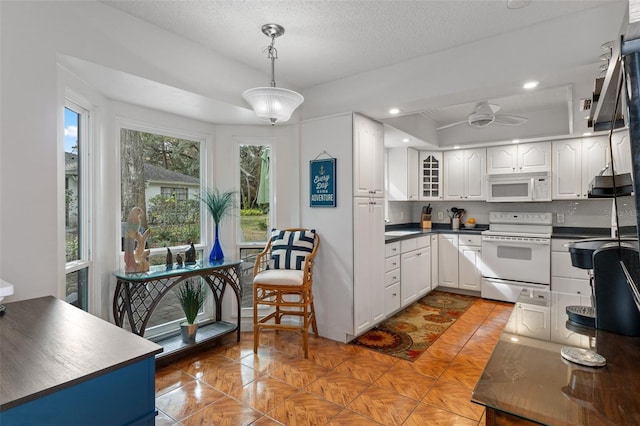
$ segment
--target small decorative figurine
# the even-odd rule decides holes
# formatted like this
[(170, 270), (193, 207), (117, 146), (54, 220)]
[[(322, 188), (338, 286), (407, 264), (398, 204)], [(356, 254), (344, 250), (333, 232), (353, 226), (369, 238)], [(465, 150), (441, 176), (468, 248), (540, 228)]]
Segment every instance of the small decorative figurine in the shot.
[(124, 243), (124, 252), (125, 272), (130, 273), (145, 272), (149, 270), (149, 265), (148, 258), (151, 250), (145, 248), (150, 232), (148, 228), (142, 234), (142, 221), (145, 216), (144, 211), (138, 207), (134, 207), (129, 214), (127, 222)]
[(192, 265), (196, 263), (196, 250), (192, 241), (189, 248), (185, 251), (185, 264), (188, 265)]
[(169, 248), (167, 247), (166, 261), (166, 265), (167, 269), (171, 269), (173, 266), (173, 256)]
[(178, 267), (182, 267), (183, 263), (183, 259), (180, 253), (179, 252), (176, 256), (176, 264)]

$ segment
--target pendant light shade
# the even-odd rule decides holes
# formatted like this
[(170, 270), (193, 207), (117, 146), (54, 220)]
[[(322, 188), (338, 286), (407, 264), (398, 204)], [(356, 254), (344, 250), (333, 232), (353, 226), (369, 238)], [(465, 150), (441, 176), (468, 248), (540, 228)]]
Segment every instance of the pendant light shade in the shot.
[(275, 59), (277, 59), (277, 51), (274, 46), (275, 39), (284, 33), (284, 28), (277, 24), (266, 24), (262, 26), (262, 32), (266, 35), (271, 38), (271, 42), (267, 49), (268, 57), (271, 61), (271, 83), (270, 87), (258, 87), (246, 90), (242, 95), (245, 100), (253, 109), (258, 117), (269, 121), (272, 126), (277, 122), (283, 122), (287, 121), (295, 110), (304, 100), (302, 95), (294, 91), (276, 87), (275, 78)]
[(290, 119), (293, 112), (304, 100), (303, 96), (294, 91), (282, 88), (272, 87), (257, 87), (245, 91), (242, 95), (246, 102), (250, 104), (258, 117), (270, 121), (273, 126), (277, 122), (284, 122)]

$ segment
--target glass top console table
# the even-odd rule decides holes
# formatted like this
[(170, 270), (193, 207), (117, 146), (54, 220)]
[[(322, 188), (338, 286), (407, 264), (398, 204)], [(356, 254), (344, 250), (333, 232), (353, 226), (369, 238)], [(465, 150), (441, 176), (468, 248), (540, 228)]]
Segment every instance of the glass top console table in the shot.
[[(155, 342), (163, 346), (164, 351), (156, 356), (157, 360), (176, 356), (191, 349), (195, 346), (214, 341), (236, 330), (238, 342), (240, 338), (240, 331), (242, 288), (240, 284), (240, 260), (225, 259), (218, 263), (211, 265), (206, 261), (169, 269), (164, 265), (151, 266), (149, 271), (138, 273), (127, 273), (120, 271), (112, 273), (117, 279), (113, 302), (113, 312), (115, 324), (120, 327), (124, 327), (126, 322), (133, 333), (143, 336), (153, 312), (164, 296), (177, 285), (190, 278), (203, 278), (212, 292), (214, 301), (215, 321), (199, 327), (195, 345), (182, 343), (180, 335)], [(233, 290), (237, 303), (237, 324), (222, 321), (222, 301), (228, 286)]]

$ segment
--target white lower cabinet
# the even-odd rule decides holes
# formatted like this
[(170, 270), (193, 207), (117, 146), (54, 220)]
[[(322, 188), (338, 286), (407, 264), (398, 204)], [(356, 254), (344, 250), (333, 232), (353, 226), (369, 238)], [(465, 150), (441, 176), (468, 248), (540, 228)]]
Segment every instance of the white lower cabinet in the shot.
[(403, 307), (415, 301), (420, 296), (427, 294), (431, 288), (431, 259), (430, 236), (421, 237), (404, 240), (400, 242), (401, 252), (401, 306)]
[(477, 291), (481, 290), (481, 235), (459, 235), (458, 249), (459, 255), (459, 288), (468, 290)]
[(385, 282), (384, 305), (385, 318), (401, 308), (400, 286), (401, 273), (400, 252), (400, 242), (394, 242), (385, 244), (385, 251), (386, 255), (385, 264)]
[(438, 263), (439, 255), (439, 239), (437, 234), (433, 234), (435, 235), (431, 235), (431, 289), (435, 289), (438, 285), (439, 281), (439, 267)]
[(439, 271), (439, 286), (457, 288), (468, 290), (477, 291), (481, 290), (481, 235), (457, 234), (439, 234), (439, 252), (438, 257)]
[(358, 335), (371, 328), (385, 317), (384, 297), (385, 285), (384, 277), (385, 271), (385, 254), (382, 250), (384, 243), (384, 204), (381, 199), (373, 201), (369, 198), (354, 198), (353, 210), (354, 214), (354, 232), (353, 236), (354, 244), (354, 335)]
[(591, 296), (591, 290), (588, 271), (573, 266), (571, 260), (570, 254), (566, 245), (574, 240), (569, 239), (552, 239), (551, 250), (551, 290), (557, 292), (577, 294)]
[(440, 234), (439, 237), (438, 271), (439, 275), (439, 286), (444, 287), (449, 287), (458, 288), (459, 277), (458, 272), (458, 234)]

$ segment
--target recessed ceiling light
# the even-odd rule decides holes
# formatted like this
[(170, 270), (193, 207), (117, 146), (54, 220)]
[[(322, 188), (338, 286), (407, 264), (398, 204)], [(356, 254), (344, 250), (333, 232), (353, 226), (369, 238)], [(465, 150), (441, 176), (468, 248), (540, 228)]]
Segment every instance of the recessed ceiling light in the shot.
[(520, 140), (518, 139), (514, 139), (513, 138), (512, 143), (516, 144), (520, 142)]
[(401, 111), (397, 108), (391, 108), (389, 111), (389, 113), (394, 115), (399, 113)]
[(459, 147), (461, 146), (457, 145), (453, 147), (453, 149), (457, 149), (456, 150), (461, 148)]
[(593, 134), (590, 132), (586, 132), (581, 135), (583, 136), (590, 136)]
[(530, 82), (526, 82), (523, 86), (524, 89), (532, 89), (536, 88), (539, 84), (539, 82), (537, 81), (528, 81)]
[(410, 139), (408, 138), (404, 138), (403, 137), (402, 142), (406, 143), (410, 142)]

